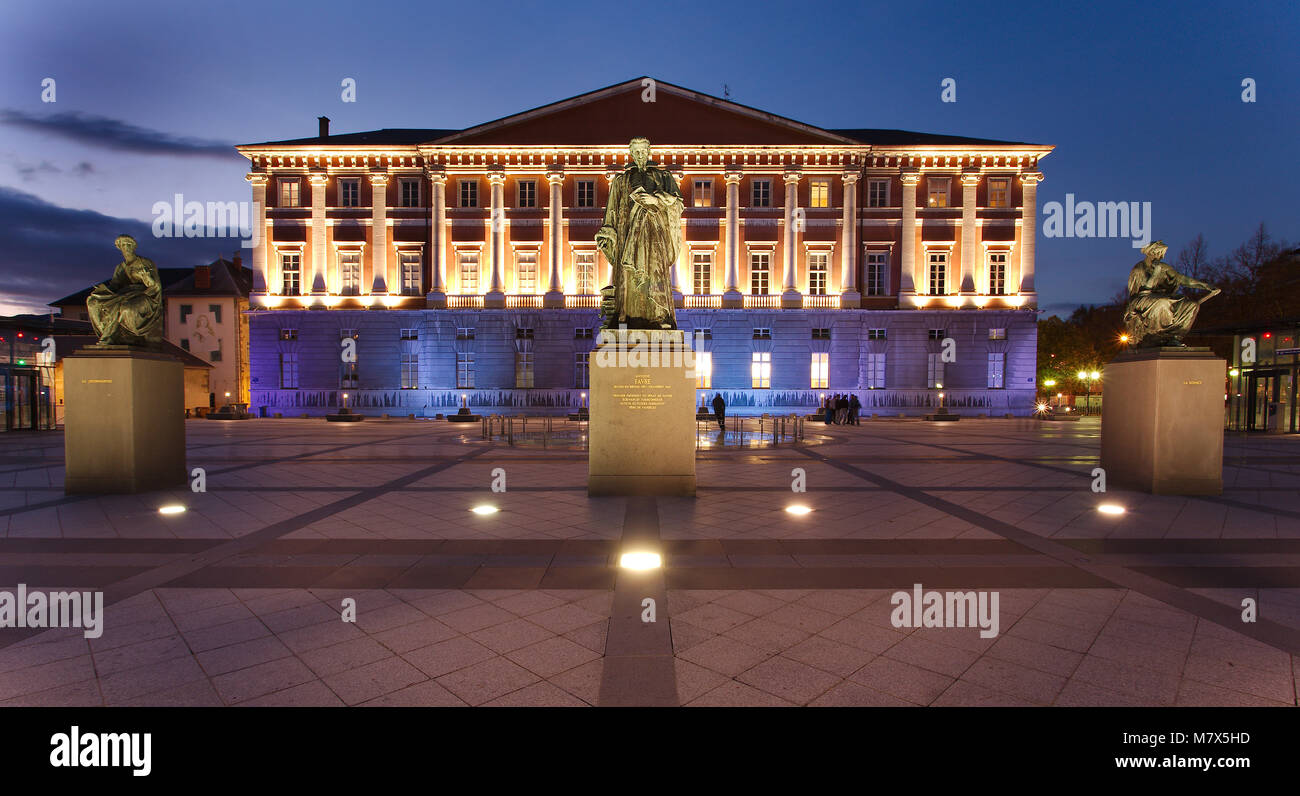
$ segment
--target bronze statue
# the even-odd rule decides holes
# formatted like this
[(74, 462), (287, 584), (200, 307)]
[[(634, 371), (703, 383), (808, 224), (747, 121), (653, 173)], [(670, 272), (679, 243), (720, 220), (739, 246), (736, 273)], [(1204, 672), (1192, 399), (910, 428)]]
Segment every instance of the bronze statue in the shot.
[(99, 339), (99, 345), (123, 345), (153, 348), (160, 348), (163, 335), (163, 306), (161, 282), (158, 271), (153, 262), (135, 254), (137, 243), (130, 235), (120, 235), (113, 241), (125, 259), (117, 265), (112, 279), (96, 286), (87, 299), (87, 309), (91, 324)]
[[(1184, 346), (1181, 339), (1192, 327), (1202, 302), (1222, 292), (1207, 283), (1181, 274), (1162, 259), (1168, 248), (1162, 241), (1155, 241), (1143, 247), (1144, 260), (1136, 264), (1131, 271), (1128, 282), (1129, 297), (1124, 318), (1132, 345), (1141, 347)], [(1210, 291), (1198, 299), (1178, 293), (1181, 287)]]
[(650, 146), (647, 139), (638, 137), (629, 142), (633, 164), (613, 179), (602, 228), (596, 234), (596, 244), (612, 265), (612, 284), (603, 288), (601, 309), (605, 328), (617, 328), (621, 325), (634, 329), (676, 329), (671, 280), (681, 242), (680, 221), (683, 203), (674, 175), (649, 163)]

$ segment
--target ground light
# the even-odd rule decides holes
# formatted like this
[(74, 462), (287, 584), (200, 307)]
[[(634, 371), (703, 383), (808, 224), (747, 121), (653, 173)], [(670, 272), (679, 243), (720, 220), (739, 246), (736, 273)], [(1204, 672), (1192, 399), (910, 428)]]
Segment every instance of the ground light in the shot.
[(796, 505), (787, 506), (785, 509), (786, 512), (797, 515), (806, 515), (814, 511), (811, 507), (796, 504)]
[(620, 558), (620, 566), (625, 569), (638, 570), (646, 570), (657, 569), (661, 567), (661, 557), (659, 553), (642, 551), (640, 552), (631, 552), (623, 553)]
[(174, 514), (180, 514), (186, 512), (186, 507), (178, 504), (169, 504), (171, 505), (166, 505), (159, 508), (159, 513), (167, 515)]
[(1120, 515), (1124, 514), (1126, 510), (1124, 507), (1117, 504), (1109, 503), (1103, 503), (1098, 506), (1097, 510), (1102, 513), (1112, 515)]
[(483, 504), (471, 508), (470, 511), (476, 514), (483, 515), (487, 515), (496, 513), (500, 510), (496, 507), (491, 505)]

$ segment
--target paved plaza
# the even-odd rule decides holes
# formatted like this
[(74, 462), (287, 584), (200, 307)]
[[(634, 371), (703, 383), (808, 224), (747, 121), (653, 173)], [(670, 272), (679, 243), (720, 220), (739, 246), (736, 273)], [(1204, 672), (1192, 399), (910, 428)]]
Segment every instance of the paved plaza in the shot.
[[(62, 433), (0, 435), (0, 589), (102, 589), (106, 607), (102, 637), (86, 639), (81, 629), (0, 629), (0, 705), (773, 705), (1187, 705), (1296, 706), (1300, 662), (1300, 437), (1228, 436), (1222, 496), (1197, 498), (1091, 491), (1100, 442), (1097, 419), (1071, 423), (969, 418), (957, 423), (873, 419), (855, 427), (807, 425), (820, 444), (700, 448), (697, 498), (587, 498), (585, 451), (482, 440), (479, 425), (373, 418), (349, 425), (313, 420), (187, 421), (189, 468), (203, 468), (207, 490), (106, 497), (63, 495)], [(978, 627), (895, 627), (890, 595), (919, 583), (927, 590), (997, 592), (998, 635), (984, 638)], [(621, 551), (660, 549), (664, 567), (639, 573), (617, 567)], [(1241, 621), (1245, 598), (1258, 601), (1258, 622)], [(795, 468), (804, 470), (807, 492), (792, 492)], [(355, 622), (340, 616), (347, 599), (356, 600)], [(655, 622), (643, 622), (646, 598), (655, 600)], [(1119, 516), (1097, 511), (1103, 501), (1125, 507)], [(184, 514), (159, 514), (165, 504), (183, 504)]]

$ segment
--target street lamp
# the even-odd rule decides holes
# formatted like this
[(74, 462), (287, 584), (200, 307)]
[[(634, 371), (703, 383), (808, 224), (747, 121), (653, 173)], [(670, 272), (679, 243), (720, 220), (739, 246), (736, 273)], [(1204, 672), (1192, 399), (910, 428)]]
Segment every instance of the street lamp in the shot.
[(1100, 372), (1096, 370), (1088, 371), (1080, 370), (1077, 374), (1078, 379), (1086, 384), (1087, 388), (1085, 407), (1085, 412), (1090, 414), (1090, 399), (1093, 382), (1100, 379)]

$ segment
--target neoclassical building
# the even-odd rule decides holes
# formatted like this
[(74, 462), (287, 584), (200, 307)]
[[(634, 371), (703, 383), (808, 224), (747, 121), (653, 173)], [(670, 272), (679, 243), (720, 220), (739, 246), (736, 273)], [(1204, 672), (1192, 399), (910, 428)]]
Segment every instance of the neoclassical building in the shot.
[(857, 393), (868, 414), (920, 414), (943, 402), (965, 414), (1028, 414), (1033, 405), (1036, 343), (1034, 264), (1036, 188), (1050, 146), (880, 129), (823, 129), (649, 78), (640, 78), (462, 130), (394, 129), (332, 135), (323, 117), (317, 137), (238, 146), (250, 163), (249, 179), (263, 234), (254, 251), (250, 327), (251, 404), (275, 411), (324, 412), (344, 400), (360, 411), (433, 414), (466, 401), (486, 411), (556, 412), (578, 406), (588, 382), (586, 359), (598, 331), (598, 293), (610, 271), (594, 242), (612, 178), (630, 164), (627, 142), (636, 135), (650, 138), (654, 162), (676, 174), (684, 201), (681, 254), (673, 272), (678, 321), (700, 353), (697, 379), (701, 397), (721, 391), (736, 412), (788, 411), (815, 406), (823, 393)]

